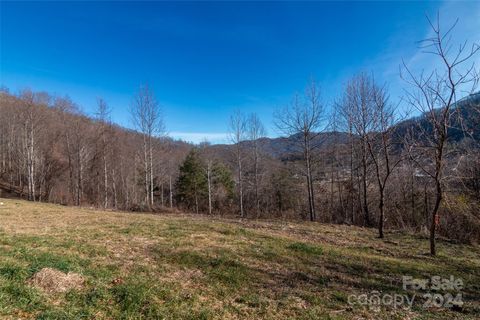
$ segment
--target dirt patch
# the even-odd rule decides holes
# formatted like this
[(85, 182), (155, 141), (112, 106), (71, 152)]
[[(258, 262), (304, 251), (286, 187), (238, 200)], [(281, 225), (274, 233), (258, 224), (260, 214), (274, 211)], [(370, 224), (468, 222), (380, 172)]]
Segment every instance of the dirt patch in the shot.
[(28, 282), (29, 284), (38, 288), (45, 292), (50, 293), (59, 293), (68, 291), (72, 289), (82, 289), (84, 282), (84, 278), (79, 274), (71, 272), (67, 273), (51, 268), (44, 268), (37, 272), (31, 277)]

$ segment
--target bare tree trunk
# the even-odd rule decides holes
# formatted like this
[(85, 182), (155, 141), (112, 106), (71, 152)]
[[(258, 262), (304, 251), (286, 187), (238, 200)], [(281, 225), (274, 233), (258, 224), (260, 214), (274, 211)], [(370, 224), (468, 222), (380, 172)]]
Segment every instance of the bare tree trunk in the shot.
[(256, 213), (256, 217), (258, 218), (260, 214), (260, 206), (259, 187), (259, 179), (258, 174), (259, 176), (258, 167), (258, 155), (257, 155), (254, 161), (255, 161), (254, 175), (255, 175), (254, 179), (255, 197)]
[(330, 205), (330, 214), (331, 218), (330, 218), (332, 222), (335, 220), (335, 216), (334, 201), (334, 189), (335, 185), (334, 174), (334, 167), (332, 164), (330, 167), (330, 197), (329, 201)]
[(68, 159), (69, 177), (69, 188), (72, 199), (76, 203), (75, 199), (76, 199), (75, 185), (74, 178), (74, 172), (71, 147), (70, 141), (70, 137), (68, 131), (70, 129), (66, 128), (67, 131), (65, 135), (67, 152)]
[(161, 190), (160, 189), (161, 193), (161, 206), (163, 209), (164, 205), (164, 185), (162, 181), (160, 188)]
[(112, 169), (112, 185), (114, 200), (114, 208), (117, 209), (117, 204), (118, 206), (117, 199), (117, 195), (116, 180), (116, 176), (115, 169)]
[(309, 209), (309, 213), (310, 221), (315, 221), (316, 217), (314, 201), (314, 196), (312, 176), (311, 169), (311, 161), (310, 148), (308, 138), (308, 134), (304, 136), (304, 143), (305, 161), (307, 181), (308, 197)]
[(133, 193), (134, 198), (134, 202), (137, 206), (138, 202), (138, 198), (137, 183), (138, 179), (137, 172), (137, 156), (135, 156), (134, 159), (134, 178), (133, 189), (134, 195)]
[(367, 163), (365, 146), (363, 146), (362, 153), (362, 195), (363, 201), (362, 203), (365, 222), (364, 222), (367, 227), (371, 226), (370, 220), (370, 216), (368, 204), (368, 196), (367, 175)]
[(33, 116), (30, 122), (31, 129), (30, 130), (30, 170), (31, 190), (31, 201), (35, 201), (35, 164), (34, 143), (34, 131)]
[(237, 161), (238, 167), (238, 171), (239, 189), (240, 197), (239, 201), (240, 205), (240, 214), (243, 219), (244, 215), (243, 198), (243, 184), (242, 167), (242, 163), (240, 153), (240, 151), (238, 151)]
[(355, 220), (355, 207), (354, 202), (355, 204), (354, 185), (355, 185), (354, 180), (354, 164), (353, 166), (354, 158), (354, 145), (353, 136), (351, 128), (351, 125), (349, 125), (350, 129), (349, 133), (350, 143), (350, 188), (351, 186), (350, 195), (350, 222), (353, 224)]
[(150, 201), (149, 200), (149, 172), (148, 168), (147, 143), (146, 139), (147, 139), (146, 135), (144, 135), (144, 164), (145, 184), (145, 204), (148, 205), (149, 205)]
[[(103, 157), (104, 169), (104, 208), (107, 208), (108, 206), (108, 178), (107, 163), (107, 159), (104, 151)], [(103, 139), (105, 147), (105, 138), (104, 141)]]
[(76, 199), (77, 205), (81, 205), (83, 196), (83, 169), (82, 152), (82, 148), (81, 146), (77, 146), (77, 180)]
[(173, 208), (173, 200), (172, 183), (172, 179), (170, 174), (169, 179), (169, 198), (170, 208)]
[(212, 212), (212, 195), (211, 176), (211, 161), (208, 161), (207, 166), (207, 175), (208, 193), (208, 207), (209, 213), (211, 216)]
[(379, 215), (379, 238), (384, 238), (384, 232), (383, 234), (384, 224), (384, 188), (382, 187), (380, 191), (379, 210), (380, 214)]
[[(129, 207), (130, 203), (130, 193), (127, 182), (128, 180), (128, 174), (122, 173), (122, 182), (123, 191), (125, 196), (123, 207), (124, 209)], [(125, 167), (121, 166), (121, 168), (122, 172), (124, 172), (123, 169)]]
[(154, 204), (154, 192), (153, 167), (153, 163), (152, 144), (152, 137), (150, 133), (149, 138), (149, 150), (150, 170), (150, 207), (153, 208)]
[(442, 193), (443, 193), (441, 185), (442, 184), (437, 182), (436, 185), (436, 192), (435, 203), (434, 207), (432, 211), (432, 219), (430, 229), (430, 251), (431, 255), (436, 255), (436, 248), (435, 237), (437, 221), (438, 216), (438, 212), (442, 198)]

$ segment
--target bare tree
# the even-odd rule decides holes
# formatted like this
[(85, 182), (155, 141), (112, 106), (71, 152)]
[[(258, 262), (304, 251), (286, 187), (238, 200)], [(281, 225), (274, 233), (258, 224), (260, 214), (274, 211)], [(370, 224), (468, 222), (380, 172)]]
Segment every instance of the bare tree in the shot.
[(169, 206), (171, 210), (173, 207), (173, 198), (172, 181), (172, 177), (173, 176), (169, 175)]
[(441, 30), (439, 16), (436, 23), (427, 18), (429, 22), (433, 33), (432, 37), (422, 41), (422, 48), (426, 53), (438, 58), (439, 66), (429, 73), (422, 72), (418, 75), (414, 75), (411, 69), (403, 62), (405, 73), (403, 77), (411, 86), (412, 90), (406, 92), (409, 103), (420, 112), (429, 124), (429, 128), (418, 128), (419, 132), (409, 147), (411, 158), (422, 171), (426, 175), (432, 179), (435, 187), (434, 194), (435, 198), (434, 205), (430, 212), (430, 255), (436, 255), (436, 244), (435, 239), (436, 227), (439, 222), (439, 209), (442, 202), (444, 191), (445, 160), (448, 155), (447, 145), (449, 140), (449, 132), (454, 122), (454, 118), (460, 115), (455, 112), (455, 106), (461, 92), (473, 91), (477, 85), (478, 79), (472, 57), (480, 50), (478, 43), (467, 48), (467, 42), (460, 44), (456, 50), (451, 45), (451, 33), (458, 21), (445, 31)]
[(259, 139), (265, 137), (266, 133), (265, 129), (261, 121), (256, 113), (252, 113), (248, 118), (247, 122), (247, 126), (248, 138), (250, 140), (253, 164), (254, 192), (255, 204), (256, 216), (258, 217), (260, 213), (260, 199), (259, 195), (260, 171), (260, 164)]
[(229, 136), (230, 140), (234, 145), (235, 154), (237, 170), (238, 187), (239, 195), (239, 205), (240, 213), (241, 217), (245, 217), (244, 205), (243, 174), (243, 163), (244, 153), (243, 146), (242, 142), (246, 140), (246, 120), (244, 114), (240, 110), (236, 110), (230, 117), (230, 125), (229, 123), (230, 131)]
[(374, 131), (374, 105), (372, 99), (372, 81), (366, 73), (360, 73), (349, 81), (346, 90), (347, 98), (346, 113), (356, 139), (358, 143), (353, 145), (353, 149), (359, 159), (360, 174), (358, 176), (361, 188), (361, 205), (363, 213), (365, 226), (370, 226), (371, 222), (368, 193), (368, 174), (369, 168), (368, 137), (370, 133)]
[(213, 158), (209, 151), (210, 142), (206, 139), (205, 140), (201, 142), (199, 146), (200, 148), (200, 155), (202, 156), (204, 164), (204, 169), (207, 181), (207, 186), (208, 206), (208, 212), (211, 216), (212, 212), (212, 180)]
[(394, 139), (393, 138), (394, 125), (397, 120), (395, 110), (388, 100), (385, 89), (377, 86), (372, 79), (371, 93), (371, 97), (373, 104), (373, 132), (366, 135), (366, 140), (369, 152), (373, 165), (379, 193), (379, 197), (378, 210), (379, 208), (378, 226), (379, 238), (384, 238), (385, 205), (385, 189), (393, 171), (401, 161), (401, 157), (393, 158)]
[(210, 159), (208, 160), (207, 161), (206, 169), (207, 177), (208, 197), (208, 211), (211, 216), (212, 212), (212, 162)]
[(74, 169), (75, 202), (78, 206), (82, 204), (84, 196), (85, 184), (85, 175), (86, 167), (92, 153), (90, 147), (90, 137), (93, 135), (88, 131), (91, 129), (89, 121), (86, 117), (81, 116), (73, 119), (73, 123), (71, 135), (72, 139), (72, 148), (74, 163)]
[(100, 131), (101, 149), (103, 166), (104, 180), (104, 199), (103, 204), (104, 208), (108, 208), (108, 177), (107, 158), (109, 146), (108, 142), (108, 138), (110, 123), (110, 110), (106, 102), (101, 97), (97, 101), (97, 109), (96, 116), (100, 123), (99, 129)]
[(164, 133), (164, 124), (160, 106), (153, 92), (148, 85), (143, 85), (139, 90), (135, 96), (131, 108), (131, 112), (134, 124), (143, 136), (143, 157), (145, 192), (145, 202), (151, 209), (154, 204), (153, 194), (154, 190), (154, 177), (153, 158), (154, 138)]
[[(344, 132), (338, 131), (343, 129), (339, 109), (341, 103), (337, 101), (334, 105), (330, 119), (330, 125), (329, 129), (332, 135), (331, 144), (326, 151), (326, 155), (329, 161), (330, 187), (330, 196), (329, 203), (332, 222), (353, 223), (353, 210), (349, 216), (348, 200), (345, 196), (345, 194), (348, 190), (343, 177), (341, 178), (341, 172), (348, 172), (347, 168), (349, 163), (347, 154), (349, 143), (347, 140), (346, 144), (342, 139)], [(343, 216), (338, 216), (339, 209)], [(338, 199), (335, 199), (335, 192), (338, 197)], [(351, 138), (350, 133), (347, 137)], [(353, 174), (352, 169), (349, 173)]]
[(24, 91), (21, 96), (23, 104), (22, 108), (23, 112), (22, 116), (23, 120), (22, 129), (23, 127), (23, 143), (27, 173), (28, 189), (28, 199), (34, 201), (36, 196), (36, 155), (37, 151), (36, 148), (37, 142), (36, 138), (38, 127), (38, 119), (37, 106), (35, 106), (34, 95), (32, 91)]
[(320, 101), (320, 88), (313, 79), (308, 86), (303, 97), (301, 97), (296, 93), (291, 104), (279, 112), (275, 114), (275, 123), (278, 129), (285, 134), (293, 139), (300, 146), (303, 153), (304, 167), (304, 173), (307, 183), (307, 187), (309, 211), (310, 221), (316, 220), (315, 201), (315, 193), (314, 193), (312, 168), (314, 152), (317, 146), (317, 142), (319, 135), (325, 128), (325, 121), (324, 117), (325, 113), (324, 106)]
[(348, 223), (355, 223), (355, 203), (356, 193), (354, 189), (355, 183), (355, 173), (356, 169), (355, 160), (355, 150), (356, 138), (353, 127), (354, 115), (352, 110), (350, 97), (346, 89), (340, 101), (335, 104), (338, 114), (337, 118), (340, 126), (344, 131), (348, 133), (348, 170), (349, 174), (348, 191), (348, 201), (349, 207), (348, 211), (345, 215), (345, 221)]
[(87, 119), (83, 116), (78, 106), (71, 101), (69, 97), (57, 98), (55, 102), (55, 109), (59, 112), (60, 122), (62, 126), (61, 130), (63, 133), (65, 151), (67, 155), (69, 178), (69, 190), (72, 199), (77, 206), (81, 204), (83, 195), (83, 180), (85, 165), (89, 152), (87, 147), (88, 143), (87, 129), (88, 123)]

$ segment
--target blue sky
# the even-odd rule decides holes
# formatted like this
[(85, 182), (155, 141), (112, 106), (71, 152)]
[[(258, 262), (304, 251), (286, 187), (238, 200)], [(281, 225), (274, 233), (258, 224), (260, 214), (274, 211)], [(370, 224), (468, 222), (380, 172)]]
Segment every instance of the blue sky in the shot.
[(142, 83), (149, 82), (163, 107), (167, 129), (171, 136), (197, 142), (205, 138), (215, 142), (224, 142), (230, 113), (237, 107), (247, 113), (256, 111), (265, 124), (271, 137), (277, 135), (272, 123), (273, 110), (288, 103), (294, 92), (302, 90), (312, 76), (322, 85), (324, 102), (329, 104), (339, 95), (346, 80), (359, 71), (374, 72), (377, 80), (387, 83), (393, 99), (398, 99), (404, 85), (399, 79), (398, 72), (402, 58), (415, 68), (431, 62), (420, 54), (415, 42), (428, 36), (428, 25), (424, 14), (435, 16), (439, 10), (446, 25), (458, 16), (461, 20), (457, 29), (460, 39), (480, 40), (480, 1), (453, 2), (306, 2), (302, 3), (276, 2), (179, 2), (175, 3), (159, 2), (130, 3), (126, 2), (45, 2), (23, 3), (1, 1), (0, 83), (14, 92), (26, 87), (59, 95), (68, 95), (88, 113), (93, 113), (97, 97), (104, 97), (113, 110), (112, 119), (125, 127), (132, 127), (128, 110), (134, 93)]

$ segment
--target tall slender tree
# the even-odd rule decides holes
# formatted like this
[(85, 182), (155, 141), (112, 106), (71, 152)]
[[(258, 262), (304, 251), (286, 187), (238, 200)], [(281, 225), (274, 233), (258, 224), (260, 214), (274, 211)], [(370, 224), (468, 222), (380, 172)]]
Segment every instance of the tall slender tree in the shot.
[(105, 100), (100, 97), (97, 101), (97, 109), (96, 116), (100, 124), (99, 129), (99, 137), (101, 144), (101, 155), (103, 167), (103, 182), (104, 186), (103, 191), (103, 204), (104, 208), (108, 208), (108, 162), (107, 160), (109, 152), (109, 144), (110, 114), (110, 110)]
[(436, 255), (436, 228), (440, 221), (438, 213), (444, 196), (445, 161), (450, 151), (448, 147), (451, 129), (457, 117), (462, 115), (454, 109), (460, 92), (473, 92), (478, 84), (478, 74), (475, 68), (474, 58), (480, 51), (480, 44), (474, 44), (468, 47), (466, 42), (460, 45), (454, 50), (451, 41), (454, 28), (458, 22), (458, 20), (449, 28), (444, 31), (440, 24), (440, 19), (438, 15), (436, 23), (428, 19), (433, 36), (421, 42), (423, 50), (437, 59), (435, 66), (429, 73), (422, 72), (417, 76), (407, 64), (403, 63), (403, 77), (411, 86), (411, 90), (406, 91), (407, 99), (412, 106), (421, 113), (429, 124), (428, 128), (419, 126), (411, 141), (409, 150), (411, 158), (427, 177), (432, 179), (434, 186), (434, 204), (430, 211), (430, 255)]
[(304, 167), (304, 174), (306, 178), (306, 185), (308, 197), (309, 216), (312, 222), (316, 219), (314, 184), (313, 171), (314, 154), (318, 144), (318, 136), (326, 129), (325, 114), (325, 109), (320, 99), (320, 88), (313, 79), (305, 91), (305, 95), (302, 97), (296, 93), (291, 104), (275, 114), (275, 123), (278, 129), (289, 137), (299, 145), (303, 153)]
[(253, 177), (255, 209), (256, 215), (258, 217), (260, 213), (260, 201), (259, 188), (261, 171), (260, 162), (260, 156), (259, 139), (265, 137), (266, 131), (261, 121), (256, 113), (253, 113), (249, 115), (247, 122), (247, 128), (248, 138), (250, 141), (252, 161), (253, 161)]
[(229, 136), (230, 140), (234, 145), (234, 149), (236, 161), (237, 177), (238, 188), (239, 206), (240, 215), (242, 218), (246, 216), (244, 208), (244, 182), (243, 171), (244, 151), (244, 147), (243, 143), (246, 138), (247, 129), (246, 124), (247, 124), (245, 116), (240, 110), (236, 110), (231, 116), (229, 125), (230, 131)]
[(370, 200), (368, 196), (369, 178), (368, 180), (369, 166), (368, 137), (374, 130), (374, 105), (372, 97), (372, 87), (373, 89), (372, 79), (365, 73), (361, 73), (350, 79), (346, 87), (344, 97), (341, 107), (341, 114), (347, 124), (351, 139), (351, 156), (352, 161), (350, 170), (357, 173), (357, 179), (359, 187), (359, 195), (358, 200), (363, 212), (364, 225), (371, 226), (371, 217), (369, 205)]
[(390, 178), (394, 170), (400, 163), (403, 159), (398, 155), (394, 158), (393, 150), (395, 146), (394, 133), (394, 125), (397, 121), (397, 115), (393, 106), (389, 103), (385, 88), (377, 86), (372, 78), (371, 95), (371, 99), (373, 103), (373, 132), (367, 134), (366, 139), (369, 155), (374, 168), (379, 195), (378, 208), (379, 212), (378, 221), (378, 226), (379, 238), (384, 238), (385, 206), (385, 191)]
[(141, 134), (143, 138), (143, 161), (145, 193), (145, 201), (146, 205), (152, 208), (154, 204), (154, 163), (153, 158), (155, 143), (154, 138), (159, 136), (164, 133), (164, 124), (160, 106), (151, 88), (147, 85), (142, 85), (134, 98), (131, 107), (131, 112), (134, 124)]

